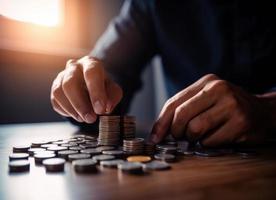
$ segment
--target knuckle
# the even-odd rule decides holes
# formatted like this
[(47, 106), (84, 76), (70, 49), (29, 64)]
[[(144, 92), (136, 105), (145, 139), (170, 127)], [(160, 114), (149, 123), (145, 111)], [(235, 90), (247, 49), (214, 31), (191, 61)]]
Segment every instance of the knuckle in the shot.
[(175, 110), (174, 118), (176, 119), (174, 119), (176, 123), (180, 122), (182, 119), (183, 108), (181, 107), (177, 107)]
[(74, 76), (70, 75), (65, 77), (64, 78), (62, 84), (62, 88), (63, 90), (67, 90), (71, 88), (74, 84), (75, 80)]
[(175, 107), (176, 103), (174, 98), (172, 97), (173, 98), (169, 98), (166, 102), (164, 106), (165, 108), (165, 110), (171, 111), (175, 109)]
[(239, 130), (243, 130), (243, 131), (247, 130), (249, 126), (249, 122), (247, 117), (241, 112), (239, 111), (235, 117), (236, 125)]
[(60, 94), (61, 96), (62, 91), (61, 87), (54, 87), (52, 90), (51, 100), (53, 100), (59, 98)]

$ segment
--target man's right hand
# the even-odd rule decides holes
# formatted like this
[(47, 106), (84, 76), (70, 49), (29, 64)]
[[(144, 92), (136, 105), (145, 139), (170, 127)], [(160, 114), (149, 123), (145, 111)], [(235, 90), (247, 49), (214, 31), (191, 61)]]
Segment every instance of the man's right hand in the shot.
[(121, 88), (119, 85), (109, 78), (103, 67), (103, 63), (95, 59), (86, 56), (78, 60), (69, 60), (66, 65), (65, 69), (59, 73), (53, 82), (51, 89), (51, 102), (55, 111), (64, 116), (73, 118), (79, 122), (93, 123), (97, 120), (97, 115), (110, 113), (122, 98), (123, 93)]

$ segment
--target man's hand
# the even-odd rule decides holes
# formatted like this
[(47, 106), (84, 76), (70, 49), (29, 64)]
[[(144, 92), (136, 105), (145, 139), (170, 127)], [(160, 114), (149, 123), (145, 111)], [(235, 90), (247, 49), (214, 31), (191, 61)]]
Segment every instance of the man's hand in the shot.
[(72, 60), (68, 61), (65, 69), (58, 74), (52, 85), (51, 92), (51, 102), (55, 111), (64, 116), (71, 117), (80, 122), (93, 123), (97, 119), (97, 115), (100, 114), (110, 113), (120, 101), (122, 97), (122, 90), (119, 85), (109, 78), (103, 67), (103, 64), (99, 61), (87, 56), (76, 61)]
[(251, 95), (244, 91), (240, 88), (226, 81), (219, 79), (216, 75), (208, 74), (187, 88), (181, 91), (167, 101), (164, 106), (153, 128), (151, 138), (156, 143), (160, 142), (166, 135), (170, 133), (176, 138), (180, 138), (185, 136), (192, 141), (201, 141), (204, 146), (214, 146), (251, 140), (262, 135), (269, 127), (269, 123), (268, 108), (267, 104), (263, 98)]

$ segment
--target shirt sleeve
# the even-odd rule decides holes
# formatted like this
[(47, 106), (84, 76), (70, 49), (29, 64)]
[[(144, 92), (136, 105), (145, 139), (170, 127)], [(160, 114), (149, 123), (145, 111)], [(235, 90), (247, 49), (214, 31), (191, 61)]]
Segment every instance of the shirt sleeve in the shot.
[(126, 113), (133, 95), (142, 85), (141, 78), (141, 74), (146, 64), (156, 53), (156, 44), (154, 34), (154, 27), (152, 21), (151, 13), (147, 1), (137, 0), (126, 0), (124, 3), (118, 16), (112, 20), (107, 29), (97, 42), (94, 48), (90, 54), (90, 56), (94, 57), (104, 62), (105, 68), (112, 78), (123, 88), (124, 96), (120, 105), (120, 113)]

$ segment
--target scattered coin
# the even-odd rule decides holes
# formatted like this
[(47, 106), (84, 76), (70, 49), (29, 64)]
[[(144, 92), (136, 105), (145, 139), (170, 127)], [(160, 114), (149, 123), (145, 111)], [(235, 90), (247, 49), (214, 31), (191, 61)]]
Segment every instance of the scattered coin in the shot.
[(40, 145), (48, 144), (49, 142), (50, 141), (43, 140), (39, 140), (37, 141), (33, 141), (31, 145), (31, 147), (35, 148), (40, 147), (42, 146)]
[(127, 161), (132, 162), (143, 162), (143, 163), (151, 161), (151, 157), (149, 156), (129, 156), (127, 159)]
[(64, 158), (66, 160), (68, 160), (68, 156), (73, 154), (77, 154), (78, 152), (79, 151), (69, 150), (65, 150), (61, 151), (58, 151), (57, 155), (59, 156), (57, 157)]
[(92, 148), (87, 148), (89, 149), (84, 149), (79, 152), (84, 153), (92, 155), (90, 156), (98, 155), (102, 153), (100, 149)]
[(9, 162), (9, 172), (13, 173), (14, 172), (24, 172), (29, 171), (30, 167), (30, 162), (27, 160), (16, 160)]
[(155, 159), (160, 160), (167, 162), (174, 162), (176, 160), (176, 156), (172, 154), (155, 154), (154, 157)]
[(156, 160), (152, 161), (148, 163), (143, 164), (144, 171), (145, 170), (166, 170), (171, 168), (171, 166), (167, 163), (163, 161), (159, 161)]
[(74, 160), (87, 159), (91, 157), (91, 155), (86, 153), (79, 153), (75, 154), (72, 154), (68, 155), (68, 159), (70, 162)]
[(64, 171), (64, 169), (65, 159), (61, 158), (49, 158), (51, 159), (46, 159), (42, 161), (42, 163), (45, 167), (47, 172), (60, 172)]
[(9, 160), (11, 161), (15, 160), (28, 159), (29, 158), (29, 154), (25, 153), (13, 153), (9, 155)]
[(125, 173), (134, 174), (142, 174), (143, 172), (143, 168), (141, 163), (129, 162), (122, 162), (124, 163), (119, 163), (118, 165), (118, 169), (123, 172)]
[(105, 150), (101, 152), (103, 153), (102, 154), (106, 155), (110, 155), (114, 156), (118, 158), (122, 158), (124, 155), (124, 151), (120, 150)]
[(32, 148), (28, 149), (28, 152), (30, 156), (33, 156), (36, 152), (47, 151), (43, 148)]
[(79, 160), (74, 160), (72, 163), (72, 164), (74, 168), (77, 173), (93, 173), (97, 172), (97, 170), (96, 166), (97, 162), (92, 159), (83, 159)]
[(53, 153), (48, 153), (40, 152), (42, 153), (38, 153), (34, 154), (35, 165), (36, 164), (42, 164), (43, 160), (53, 158), (55, 157), (55, 154)]
[(69, 149), (67, 147), (57, 146), (55, 147), (48, 147), (47, 150), (51, 151), (55, 151), (53, 152), (58, 153), (58, 151), (61, 151)]
[(78, 146), (73, 146), (75, 147), (69, 147), (69, 150), (73, 150), (81, 152), (80, 151), (84, 149)]
[(99, 163), (100, 161), (111, 160), (115, 159), (115, 156), (109, 155), (95, 155), (97, 156), (93, 156), (92, 159)]
[(29, 148), (30, 148), (30, 145), (18, 145), (13, 147), (13, 152), (16, 153), (27, 153)]
[(220, 156), (224, 154), (222, 151), (215, 149), (205, 149), (201, 148), (203, 149), (196, 149), (195, 151), (195, 155), (196, 155), (204, 157), (213, 157)]
[(120, 159), (116, 159), (114, 160), (110, 160), (100, 161), (100, 165), (104, 167), (113, 168), (117, 168), (118, 164), (124, 163), (125, 161)]

